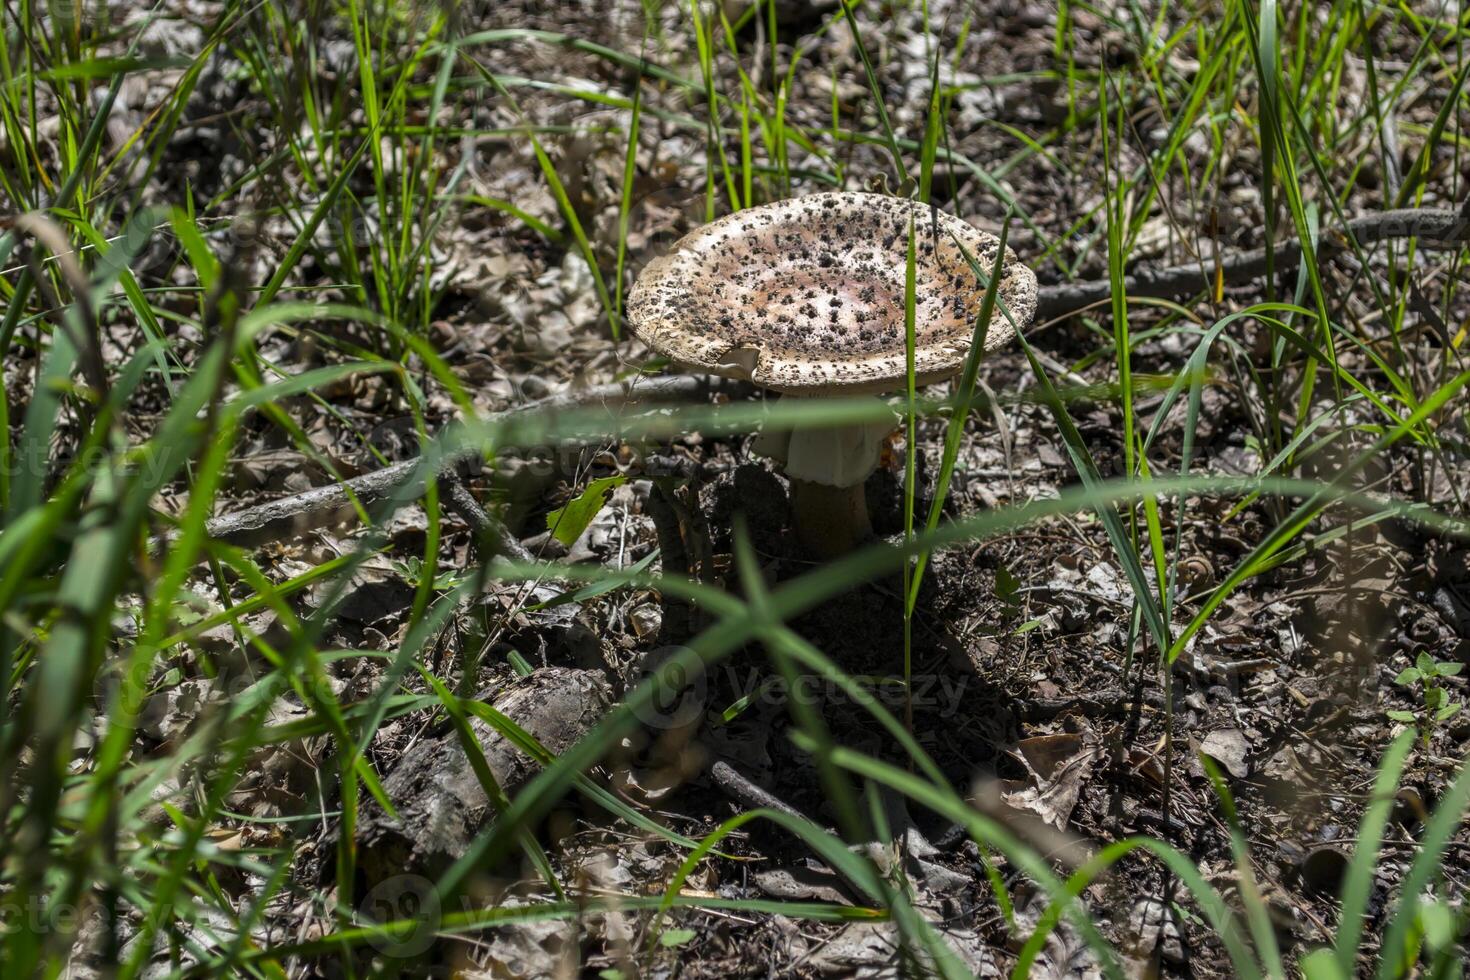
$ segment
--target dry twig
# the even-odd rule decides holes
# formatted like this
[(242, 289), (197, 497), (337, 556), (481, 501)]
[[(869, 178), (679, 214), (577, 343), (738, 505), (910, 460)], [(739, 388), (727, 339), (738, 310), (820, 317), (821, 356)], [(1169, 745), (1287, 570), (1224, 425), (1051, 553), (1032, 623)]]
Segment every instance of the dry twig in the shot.
[[(354, 515), (353, 499), (364, 507), (396, 493), (419, 471), (419, 460), (415, 457), (333, 485), (319, 487), (216, 518), (207, 523), (207, 532), (211, 538), (241, 545), (297, 535), (308, 529), (349, 518)], [(700, 375), (696, 376), (673, 376), (639, 380), (636, 386), (616, 383), (554, 395), (515, 407), (489, 417), (490, 421), (530, 412), (594, 405), (622, 405), (707, 396), (713, 393), (733, 393), (746, 390), (743, 383), (717, 377)], [(467, 454), (446, 460), (445, 470), (477, 467), (479, 454)]]
[[(1349, 221), (1344, 230), (1324, 232), (1316, 252), (1321, 260), (1351, 249), (1353, 238), (1363, 247), (1387, 240), (1417, 238), (1424, 247), (1455, 247), (1470, 242), (1470, 208), (1457, 211), (1425, 208), (1375, 212)], [(1126, 277), (1126, 290), (1130, 297), (1181, 299), (1212, 289), (1217, 271), (1212, 260), (1201, 260), (1157, 270), (1142, 269)], [(1104, 280), (1046, 285), (1039, 290), (1036, 318), (1043, 323), (1106, 301), (1111, 295), (1111, 282)], [(1225, 284), (1238, 284), (1262, 276), (1266, 268), (1266, 250), (1258, 249), (1222, 258), (1219, 269)], [(1295, 238), (1277, 247), (1275, 257), (1277, 272), (1291, 271), (1301, 259), (1301, 242)]]

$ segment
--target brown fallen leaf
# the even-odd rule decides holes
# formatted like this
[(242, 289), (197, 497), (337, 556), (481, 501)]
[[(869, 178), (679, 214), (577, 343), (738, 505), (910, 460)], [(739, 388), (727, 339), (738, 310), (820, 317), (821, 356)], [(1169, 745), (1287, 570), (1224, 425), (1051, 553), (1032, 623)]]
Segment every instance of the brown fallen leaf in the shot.
[(1016, 754), (1031, 773), (1028, 781), (1010, 781), (1002, 792), (1002, 798), (1011, 807), (1031, 812), (1056, 829), (1065, 829), (1081, 792), (1102, 752), (1091, 732), (1081, 734), (1067, 733), (1037, 736), (1021, 740), (1017, 745)]
[(764, 894), (776, 898), (790, 900), (817, 901), (840, 905), (853, 905), (853, 900), (846, 890), (841, 879), (831, 871), (797, 867), (776, 868), (758, 872), (753, 876), (756, 884)]
[(1199, 745), (1199, 751), (1221, 765), (1236, 779), (1245, 779), (1251, 774), (1251, 768), (1248, 761), (1250, 746), (1243, 731), (1235, 728), (1222, 728), (1209, 733)]
[(1164, 771), (1157, 753), (1152, 751), (1145, 751), (1131, 746), (1126, 752), (1126, 763), (1132, 773), (1147, 780), (1156, 786), (1162, 786), (1164, 782)]
[(1145, 897), (1135, 902), (1129, 915), (1125, 933), (1125, 951), (1127, 967), (1132, 976), (1158, 976), (1157, 959), (1176, 965), (1184, 961), (1183, 945), (1178, 922), (1167, 905), (1157, 897)]
[[(1051, 930), (1043, 948), (1032, 965), (1028, 976), (1034, 980), (1099, 980), (1104, 975), (1095, 955), (1072, 922), (1063, 917)], [(1015, 944), (1018, 948), (1021, 937), (1030, 937), (1050, 904), (1047, 895), (1039, 889), (1028, 894), (1018, 894), (1015, 910), (1016, 923)]]
[(1005, 825), (1034, 848), (1069, 868), (1079, 867), (1091, 857), (1095, 849), (1090, 842), (1071, 833), (1066, 829), (1082, 788), (1104, 752), (1101, 742), (1093, 732), (1039, 736), (1019, 742), (1014, 753), (1030, 772), (1028, 780), (980, 779), (974, 787), (968, 801), (981, 812)]

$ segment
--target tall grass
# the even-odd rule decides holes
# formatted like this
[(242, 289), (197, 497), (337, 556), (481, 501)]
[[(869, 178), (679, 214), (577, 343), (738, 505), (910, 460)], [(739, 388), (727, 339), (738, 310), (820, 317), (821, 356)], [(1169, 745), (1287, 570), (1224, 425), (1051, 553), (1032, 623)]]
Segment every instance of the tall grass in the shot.
[[(943, 80), (969, 57), (980, 15), (931, 29), (922, 122), (907, 132), (892, 98), (892, 53), (877, 4), (848, 0), (793, 40), (776, 3), (646, 5), (637, 47), (529, 28), (469, 25), (448, 8), (348, 0), (333, 5), (227, 4), (187, 57), (141, 55), (143, 22), (57, 0), (25, 0), (9, 9), (0, 59), (0, 187), (13, 214), (0, 238), (0, 394), (0, 974), (59, 976), (80, 935), (118, 974), (283, 976), (304, 961), (329, 956), (346, 976), (404, 967), (370, 954), (426, 926), (418, 917), (370, 922), (356, 905), (356, 828), (369, 801), (393, 813), (371, 746), (387, 721), (411, 714), (447, 722), (477, 764), (476, 719), (543, 764), (530, 784), (508, 797), (482, 764), (473, 768), (497, 816), (433, 885), (431, 929), (445, 936), (608, 911), (637, 918), (636, 964), (654, 963), (669, 919), (711, 910), (832, 922), (891, 920), (919, 971), (958, 977), (965, 970), (906, 883), (848, 845), (884, 832), (863, 799), (876, 786), (960, 825), (978, 846), (1022, 976), (1065, 918), (1111, 977), (1124, 965), (1082, 895), (1127, 856), (1170, 873), (1238, 976), (1451, 975), (1463, 924), (1442, 869), (1470, 797), (1470, 771), (1461, 766), (1439, 801), (1381, 923), (1367, 912), (1392, 800), (1413, 746), (1408, 735), (1384, 745), (1331, 932), (1315, 950), (1279, 948), (1230, 788), (1215, 780), (1240, 886), (1229, 900), (1169, 841), (1136, 836), (1108, 844), (1079, 869), (1061, 870), (1009, 825), (975, 810), (914, 735), (911, 709), (898, 718), (789, 621), (827, 599), (897, 571), (903, 578), (904, 676), (912, 674), (912, 624), (933, 553), (1090, 513), (1131, 590), (1131, 632), (1171, 693), (1172, 663), (1244, 586), (1343, 529), (1390, 519), (1463, 536), (1464, 520), (1366, 486), (1362, 474), (1397, 446), (1412, 446), (1421, 487), (1464, 458), (1464, 328), (1450, 322), (1464, 250), (1441, 257), (1443, 339), (1432, 362), (1410, 321), (1432, 307), (1412, 274), (1428, 262), (1412, 243), (1393, 249), (1391, 275), (1353, 242), (1354, 277), (1322, 267), (1314, 244), (1340, 224), (1366, 169), (1376, 171), (1383, 205), (1462, 195), (1467, 24), (1352, 0), (1312, 6), (1234, 0), (1219, 7), (1059, 4), (1050, 69), (1066, 111), (1033, 133), (989, 119), (983, 143), (953, 129), (962, 87)], [(447, 302), (435, 248), (470, 211), (491, 210), (539, 244), (588, 264), (610, 342), (621, 341), (646, 142), (673, 134), (705, 150), (679, 167), (702, 219), (818, 187), (866, 185), (872, 177), (928, 203), (939, 163), (970, 176), (1003, 217), (999, 238), (1057, 277), (1098, 269), (1114, 286), (1108, 308), (1084, 312), (1072, 337), (1120, 420), (1121, 461), (1084, 436), (1037, 336), (1018, 345), (1035, 395), (995, 399), (1058, 437), (1078, 480), (1055, 497), (964, 515), (951, 494), (962, 448), (978, 431), (984, 337), (1006, 310), (996, 271), (970, 259), (985, 295), (964, 369), (946, 393), (904, 390), (904, 537), (768, 585), (743, 528), (736, 528), (731, 589), (638, 569), (478, 561), (445, 585), (437, 474), (467, 449), (489, 459), (517, 447), (744, 432), (881, 418), (871, 403), (694, 406), (615, 419), (596, 409), (486, 419), (428, 332)], [(836, 830), (775, 810), (748, 811), (697, 837), (674, 831), (605, 790), (591, 773), (688, 662), (668, 663), (559, 757), (434, 667), (441, 634), (488, 583), (531, 581), (602, 590), (645, 589), (698, 604), (715, 621), (686, 645), (705, 670), (746, 647), (763, 649), (778, 676), (818, 675), (845, 691), (901, 753), (902, 766), (843, 746), (817, 710), (795, 701), (790, 732), (835, 807)], [(302, 405), (336, 413), (334, 385), (374, 376), (421, 443), (416, 479), (358, 514), (367, 528), (348, 551), (302, 568), (209, 536), (249, 428), (262, 424), (337, 479), (346, 475), (303, 426)], [(1289, 226), (1307, 246), (1292, 276), (1272, 263), (1255, 302), (1228, 302), (1223, 281), (1197, 302), (1144, 308), (1125, 286), (1147, 226), (1163, 217), (1202, 263), (1202, 215), (1225, 206), (1215, 185), (1246, 168), (1267, 230)], [(300, 895), (294, 838), (229, 809), (229, 798), (261, 755), (319, 740), (320, 798), (281, 818), (292, 829), (330, 823), (331, 859), (308, 903), (323, 914), (324, 934), (267, 942), (264, 924)], [(537, 832), (541, 819), (573, 792), (598, 816), (662, 839), (679, 861), (661, 894), (586, 895)], [(685, 887), (703, 861), (756, 820), (792, 837), (855, 886), (858, 905), (724, 898)], [(391, 650), (335, 651), (323, 639), (355, 571), (388, 546), (387, 519), (417, 505), (426, 517), (420, 576), (401, 638)], [(245, 108), (221, 107), (246, 169), (207, 198), (169, 172), (171, 151), (206, 85), (225, 78), (251, 94)], [(1202, 499), (1265, 503), (1271, 524), (1202, 597), (1182, 595), (1183, 528)], [(582, 108), (613, 112), (624, 123), (612, 242), (584, 218), (559, 169), (558, 140), (593, 127)], [(258, 666), (178, 741), (145, 753), (137, 738), (144, 703), (182, 678), (224, 681), (234, 658)], [(1201, 474), (1195, 441), (1207, 385), (1228, 386), (1242, 404), (1260, 471), (1246, 479)], [(554, 205), (554, 216), (468, 188), (475, 138), (512, 141)], [(466, 888), (475, 872), (515, 855), (533, 867), (542, 897), (499, 907)], [(1084, 191), (1085, 213), (1044, 218), (1020, 184), (1042, 162)], [(134, 118), (112, 113), (126, 80), (169, 71), (166, 95)], [(1032, 932), (1018, 927), (1002, 868), (1037, 885), (1050, 904)], [(378, 679), (366, 698), (339, 699), (328, 667), (347, 658), (372, 662)], [(1106, 70), (1086, 58), (1089, 18), (1129, 46), (1131, 59)], [(532, 48), (564, 59), (566, 78), (523, 78), (507, 53)], [(1165, 378), (1144, 378), (1136, 366), (1166, 339), (1183, 353)], [(321, 346), (321, 364), (275, 364), (278, 338)], [(916, 223), (910, 231), (905, 305), (910, 354), (914, 337)], [(919, 460), (941, 430), (932, 492), (918, 487)], [(352, 71), (324, 71), (332, 39), (350, 43)], [(448, 400), (460, 420), (431, 432), (432, 406)], [(865, 99), (841, 105), (838, 77), (858, 80)], [(231, 631), (227, 657), (200, 641), (219, 626)], [(512, 121), (492, 130), (473, 111), (488, 103)], [(548, 98), (569, 111), (555, 126), (536, 116)], [(1341, 108), (1362, 66), (1365, 105)], [(1172, 425), (1183, 431), (1178, 454), (1162, 450)], [(1136, 130), (1151, 112), (1164, 121), (1157, 135)], [(252, 625), (263, 610), (280, 626), (267, 635)], [(242, 848), (220, 842), (268, 827)], [(245, 902), (223, 882), (249, 880)]]

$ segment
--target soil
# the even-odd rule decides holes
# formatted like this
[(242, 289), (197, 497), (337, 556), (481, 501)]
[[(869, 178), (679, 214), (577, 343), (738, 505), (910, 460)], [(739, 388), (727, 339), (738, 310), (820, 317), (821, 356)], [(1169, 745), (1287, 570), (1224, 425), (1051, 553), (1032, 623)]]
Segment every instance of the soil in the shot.
[[(1218, 763), (1283, 943), (1297, 953), (1330, 940), (1341, 873), (1379, 760), (1398, 727), (1385, 712), (1418, 709), (1416, 691), (1393, 681), (1423, 651), (1438, 660), (1470, 663), (1470, 549), (1408, 521), (1355, 527), (1336, 509), (1316, 522), (1287, 559), (1233, 592), (1166, 678), (1132, 616), (1131, 591), (1100, 520), (1080, 513), (935, 554), (919, 596), (911, 644), (914, 735), (954, 784), (1049, 854), (1145, 835), (1171, 842), (1233, 903), (1239, 886), (1224, 808), (1199, 757)], [(731, 528), (743, 519), (768, 583), (788, 581), (813, 567), (795, 550), (785, 479), (742, 438), (688, 437), (662, 444), (609, 444), (560, 455), (551, 466), (506, 460), (468, 485), (537, 556), (627, 569), (654, 552), (671, 518), (690, 572), (734, 592)], [(443, 293), (427, 335), (483, 411), (619, 377), (651, 358), (635, 340), (612, 345), (582, 258), (501, 212), (464, 206), (442, 230)], [(1001, 177), (1031, 221), (1011, 224), (1010, 245), (1048, 281), (1106, 276), (1105, 254), (1072, 226), (1100, 202), (1094, 129), (1085, 126), (1009, 168), (1022, 143), (1004, 127), (1038, 135), (1066, 116), (1067, 94), (1054, 77), (1052, 4), (929, 1), (929, 15), (947, 51), (974, 14), (959, 73), (992, 80), (966, 89), (953, 110), (953, 149)], [(653, 729), (611, 753), (597, 776), (648, 818), (696, 839), (752, 804), (709, 775), (716, 761), (824, 827), (840, 819), (810, 757), (787, 736), (791, 721), (766, 650), (751, 645), (709, 673), (700, 723), (675, 733)], [(561, 588), (493, 584), (438, 637), (433, 668), (450, 684), (492, 702), (526, 682), (517, 671), (597, 671), (621, 691), (652, 649), (685, 642), (712, 617), (640, 588), (539, 608)], [(904, 962), (882, 931), (770, 913), (684, 911), (675, 920), (698, 938), (656, 952), (651, 972), (686, 977), (878, 974)], [(952, 518), (1052, 496), (1078, 481), (1023, 355), (1013, 347), (984, 361), (980, 377), (998, 409), (971, 417), (944, 515)], [(874, 796), (895, 818), (915, 887), (977, 972), (1008, 971), (1017, 948), (983, 870), (986, 859), (1007, 884), (1023, 921), (1045, 907), (1017, 870), (939, 817)], [(1135, 261), (1164, 265), (1263, 243), (1258, 150), (1243, 142), (1210, 187), (1188, 187), (1182, 173), (1210, 161), (1205, 140), (1160, 180), (1160, 198), (1178, 206), (1151, 219)], [(621, 966), (647, 939), (648, 915), (604, 915), (566, 927), (517, 926), (474, 941), (439, 939), (395, 965), (406, 974), (538, 975), (577, 960), (589, 973)], [(1228, 959), (1197, 915), (1159, 919), (1147, 902), (1181, 894), (1154, 859), (1127, 856), (1083, 896), (1105, 936), (1140, 965), (1168, 976), (1228, 976)], [(575, 131), (544, 138), (605, 270), (614, 260), (626, 117), (534, 87), (514, 89), (523, 118)], [(537, 832), (563, 882), (656, 895), (684, 856), (647, 829), (569, 800)], [(895, 576), (829, 599), (791, 626), (903, 716), (895, 682), (904, 669), (902, 584)], [(630, 274), (704, 216), (705, 138), (646, 118), (628, 235)], [(1192, 498), (1159, 508), (1166, 538), (1180, 540), (1178, 628), (1283, 516), (1281, 501)], [(757, 822), (728, 840), (685, 886), (725, 898), (852, 902), (852, 891), (795, 838)], [(344, 477), (414, 454), (413, 424), (386, 380), (360, 377), (290, 411)], [(388, 523), (385, 552), (358, 575), (324, 645), (378, 655), (401, 640), (428, 525), (423, 507), (411, 506)], [(1421, 829), (1470, 743), (1470, 713), (1459, 714), (1413, 752), (1369, 905), (1369, 935), (1380, 928)], [(821, 3), (784, 5), (779, 45), (811, 44), (790, 101), (792, 119), (820, 131), (836, 97), (849, 122), (871, 121), (860, 68), (845, 29), (817, 38)], [(227, 100), (261, 128), (199, 126), (166, 150), (203, 200), (266, 152), (268, 107), (227, 72), (209, 73), (195, 101)], [(465, 9), (466, 28), (552, 31), (636, 53), (644, 35), (638, 2), (502, 0)], [(1193, 440), (1194, 472), (1256, 473), (1255, 388), (1239, 363), (1221, 354)], [(897, 129), (918, 132), (928, 84), (917, 11), (866, 3), (860, 16)], [(248, 420), (221, 513), (330, 481), (263, 413)], [(504, 200), (556, 228), (565, 225), (525, 140), (493, 137), (442, 148), (451, 166), (469, 152), (472, 193)], [(334, 808), (309, 773), (326, 739), (256, 757), (231, 805), (257, 818)], [(338, 827), (312, 821), (281, 843), (301, 855), (289, 899), (272, 904), (265, 927), (278, 942), (330, 926), (323, 904)], [(493, 73), (631, 93), (632, 75), (584, 52), (525, 37), (480, 52)], [(1360, 479), (1360, 487), (1453, 509), (1470, 480), (1464, 453), (1430, 466), (1405, 439)], [(1092, 385), (1113, 382), (1105, 312), (1037, 326), (1030, 343)], [(368, 752), (375, 768), (400, 790), (421, 744), (455, 745), (449, 721), (423, 709), (389, 719)], [(361, 531), (349, 522), (278, 540), (261, 550), (262, 567), (280, 581), (351, 548)], [(826, 691), (819, 709), (836, 742), (901, 766), (908, 758), (859, 705)], [(1122, 411), (1102, 392), (1068, 405), (1104, 475), (1123, 471)], [(599, 476), (626, 475), (588, 531), (568, 548), (546, 535), (546, 516)], [(367, 343), (364, 327), (326, 323), (266, 341), (265, 355), (290, 370), (334, 357), (325, 341)], [(1006, 207), (982, 181), (959, 169), (936, 181), (936, 200), (984, 229), (998, 230)], [(876, 533), (902, 532), (901, 439), (866, 488)], [(1118, 65), (1137, 55), (1114, 23), (1076, 8), (1079, 62)], [(1167, 330), (1134, 346), (1133, 369), (1140, 377), (1178, 372), (1194, 345)], [(463, 518), (442, 516), (441, 575), (467, 575), (478, 552)], [(1161, 109), (1144, 98), (1129, 119), (1124, 158), (1135, 166), (1166, 131)], [(1374, 437), (1346, 416), (1334, 447), (1303, 460), (1305, 476), (1327, 476)], [(1037, 971), (1084, 976), (1095, 968), (1071, 928), (1060, 929)], [(1326, 269), (1328, 294), (1350, 322), (1365, 311), (1361, 273), (1345, 262)], [(383, 662), (344, 656), (330, 666), (341, 699), (369, 696)], [(844, 145), (849, 187), (864, 187), (889, 167), (882, 145)], [(919, 514), (926, 514), (942, 443), (942, 421), (920, 428)], [(1149, 451), (1156, 472), (1177, 472), (1186, 434), (1176, 408)], [(464, 99), (451, 110), (482, 126), (513, 127), (521, 117), (503, 101)], [(516, 864), (483, 870), (501, 897), (535, 893), (534, 871)], [(1204, 322), (1265, 296), (1254, 282), (1196, 308)], [(1446, 855), (1445, 878), (1463, 895), (1470, 835), (1462, 830)], [(1242, 358), (1261, 357), (1269, 335), (1250, 321), (1234, 333)], [(432, 430), (455, 417), (451, 398), (426, 378)], [(1453, 172), (1430, 179), (1425, 205), (1452, 206)], [(1426, 97), (1408, 107), (1399, 124), (1428, 123), (1440, 102)], [(1348, 213), (1380, 205), (1380, 193), (1361, 185), (1348, 197)], [(1168, 314), (1141, 307), (1130, 325), (1141, 336)], [(650, 454), (683, 462), (678, 476), (651, 476)], [(1362, 352), (1349, 351), (1345, 369), (1382, 380)], [(266, 226), (261, 264), (291, 235)], [(331, 281), (333, 270), (310, 265), (295, 286)], [(297, 963), (295, 975), (330, 974), (340, 962)], [(1146, 395), (1138, 407), (1145, 430), (1162, 399)], [(645, 82), (645, 96), (678, 109), (677, 97)], [(168, 200), (183, 189), (163, 179), (148, 194)], [(232, 649), (227, 630), (197, 641)], [(670, 4), (659, 16), (671, 34), (679, 14)], [(1446, 680), (1452, 701), (1466, 696), (1459, 677)], [(175, 737), (162, 717), (156, 748)], [(1426, 371), (1442, 355), (1425, 341)], [(269, 636), (271, 615), (251, 621)]]

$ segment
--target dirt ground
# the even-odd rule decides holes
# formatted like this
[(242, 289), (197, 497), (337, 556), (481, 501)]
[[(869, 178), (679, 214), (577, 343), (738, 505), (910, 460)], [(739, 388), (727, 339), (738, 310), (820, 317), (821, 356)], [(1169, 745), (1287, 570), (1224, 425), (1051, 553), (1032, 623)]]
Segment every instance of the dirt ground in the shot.
[[(1439, 661), (1470, 662), (1470, 549), (1417, 524), (1392, 520), (1361, 527), (1334, 509), (1275, 568), (1236, 589), (1165, 679), (1132, 614), (1132, 594), (1101, 522), (1088, 514), (1053, 520), (935, 555), (915, 616), (913, 733), (953, 782), (1065, 868), (1080, 854), (1139, 833), (1172, 842), (1232, 901), (1238, 884), (1225, 811), (1199, 757), (1221, 767), (1282, 943), (1297, 952), (1329, 940), (1341, 878), (1376, 766), (1399, 723), (1385, 713), (1418, 709), (1417, 692), (1394, 680), (1422, 651)], [(597, 445), (543, 467), (507, 460), (467, 484), (537, 556), (629, 569), (675, 535), (705, 581), (731, 589), (732, 526), (744, 519), (768, 582), (787, 581), (812, 567), (793, 544), (784, 477), (743, 438), (687, 437), (667, 444)], [(583, 259), (505, 212), (468, 203), (453, 210), (435, 245), (440, 299), (428, 337), (483, 411), (623, 377), (651, 356), (636, 340), (612, 344)], [(1010, 244), (1045, 283), (1106, 277), (1105, 241), (1078, 219), (1102, 200), (1095, 124), (1009, 164), (1025, 142), (1066, 116), (1068, 94), (1054, 72), (1053, 4), (930, 0), (933, 40), (952, 50), (966, 13), (978, 14), (950, 75), (966, 87), (953, 107), (952, 148), (999, 177), (1030, 219), (1010, 225)], [(786, 695), (756, 644), (709, 672), (697, 724), (650, 728), (610, 757), (596, 777), (646, 817), (693, 839), (756, 804), (751, 785), (824, 827), (838, 819), (810, 758), (789, 739)], [(543, 609), (547, 586), (493, 585), (439, 640), (441, 677), (492, 700), (523, 684), (513, 666), (598, 672), (616, 695), (636, 680), (648, 651), (685, 642), (711, 617), (647, 589), (619, 590)], [(887, 924), (817, 922), (771, 912), (680, 911), (676, 922), (694, 937), (659, 949), (649, 975), (686, 977), (872, 975), (907, 969)], [(979, 378), (996, 407), (970, 419), (945, 514), (952, 518), (1053, 496), (1078, 480), (1023, 354), (1010, 348), (984, 360)], [(1047, 904), (1003, 858), (982, 854), (960, 827), (871, 791), (906, 846), (899, 864), (968, 966), (982, 976), (1008, 972), (1017, 950), (983, 868), (991, 861), (1025, 922)], [(615, 262), (627, 116), (543, 86), (515, 86), (518, 110), (491, 92), (457, 98), (445, 111), (486, 130), (534, 121), (604, 268)], [(1158, 180), (1164, 208), (1144, 226), (1134, 265), (1166, 265), (1263, 244), (1257, 144), (1238, 139), (1202, 187), (1188, 181), (1221, 157), (1204, 139)], [(619, 968), (646, 937), (647, 917), (630, 912), (440, 939), (395, 966), (412, 975), (546, 976), (576, 958), (585, 974)], [(1104, 935), (1146, 975), (1229, 976), (1220, 943), (1192, 913), (1160, 920), (1157, 901), (1181, 894), (1153, 859), (1129, 855), (1083, 894)], [(197, 123), (166, 149), (173, 164), (147, 194), (212, 196), (272, 149), (261, 96), (223, 69), (200, 84)], [(568, 801), (539, 834), (564, 880), (627, 893), (658, 894), (683, 855), (647, 829)], [(706, 146), (701, 134), (646, 118), (626, 246), (632, 272), (704, 219)], [(853, 904), (851, 887), (793, 837), (756, 822), (730, 837), (685, 886), (725, 898)], [(801, 616), (794, 629), (902, 712), (903, 602), (897, 578), (868, 583)], [(1166, 536), (1180, 535), (1178, 626), (1283, 516), (1282, 501), (1193, 498), (1160, 511)], [(367, 377), (291, 409), (315, 447), (347, 476), (414, 454), (414, 424), (379, 379)], [(1104, 474), (1123, 471), (1122, 412), (1104, 386), (1114, 381), (1107, 310), (1037, 324), (1027, 337), (1067, 385), (1099, 385), (1068, 405)], [(392, 518), (385, 552), (359, 572), (323, 648), (390, 652), (403, 635), (428, 519), (417, 505)], [(1248, 401), (1257, 396), (1241, 360), (1268, 349), (1269, 335), (1247, 320), (1211, 375), (1193, 444), (1195, 472), (1250, 476), (1262, 465)], [(1470, 712), (1461, 712), (1412, 753), (1368, 910), (1371, 936), (1414, 851), (1415, 834), (1457, 770), (1470, 738)], [(849, 32), (814, 37), (824, 5), (793, 0), (779, 43), (812, 45), (789, 101), (793, 120), (819, 131), (835, 100), (850, 120), (871, 110)], [(643, 45), (644, 13), (635, 2), (499, 0), (464, 10), (465, 31), (546, 30), (634, 53)], [(336, 826), (323, 822), (244, 826), (246, 841), (296, 850), (292, 885), (265, 917), (275, 942), (315, 937), (328, 925), (318, 891), (330, 878)], [(442, 146), (451, 167), (468, 159), (465, 194), (504, 201), (554, 228), (565, 223), (525, 139), (491, 134)], [(929, 78), (918, 9), (868, 4), (860, 15), (897, 130), (920, 132)], [(221, 513), (329, 483), (328, 474), (261, 415), (244, 431)], [(263, 819), (333, 808), (311, 775), (325, 738), (261, 754), (231, 798), (233, 809)], [(475, 55), (497, 75), (627, 95), (633, 73), (584, 52), (529, 37), (488, 46)], [(1406, 440), (1376, 461), (1359, 487), (1454, 509), (1470, 479), (1465, 453), (1433, 466)], [(389, 719), (369, 751), (380, 773), (427, 764), (423, 746), (450, 733), (448, 721), (421, 710)], [(261, 566), (280, 581), (350, 549), (360, 530), (346, 523), (267, 544)], [(828, 689), (818, 703), (837, 742), (902, 766), (907, 757), (858, 705)], [(975, 175), (956, 167), (935, 180), (935, 200), (983, 229), (999, 231), (1006, 205)], [(628, 477), (569, 550), (545, 532), (546, 516), (599, 476)], [(1079, 64), (1124, 64), (1136, 53), (1109, 18), (1073, 10)], [(895, 435), (888, 463), (866, 485), (878, 534), (902, 532), (901, 439)], [(1135, 343), (1134, 372), (1171, 377), (1194, 350), (1179, 331), (1163, 330)], [(1072, 927), (1049, 941), (1036, 975), (1090, 976), (1097, 967)], [(1129, 116), (1124, 159), (1140, 167), (1168, 123), (1143, 99)], [(440, 574), (464, 575), (476, 555), (469, 526), (446, 512)], [(1325, 266), (1327, 292), (1349, 319), (1365, 310), (1360, 271), (1347, 262)], [(331, 666), (343, 701), (370, 694), (382, 662), (346, 657)], [(919, 514), (925, 514), (942, 448), (943, 420), (920, 427)], [(392, 870), (436, 871), (403, 842), (351, 886), (367, 897)], [(846, 143), (848, 186), (860, 189), (888, 168), (884, 147)], [(1161, 426), (1150, 457), (1162, 472), (1177, 468), (1184, 440), (1182, 405)], [(279, 365), (311, 365), (323, 356), (298, 337), (277, 336), (263, 353)], [(492, 868), (483, 887), (505, 896), (534, 894), (533, 870)], [(1205, 323), (1263, 296), (1253, 281), (1195, 309)], [(1349, 431), (1305, 475), (1328, 475), (1373, 436)], [(155, 745), (166, 748), (189, 713), (176, 699), (156, 706)], [(1444, 876), (1463, 895), (1470, 835), (1462, 831), (1448, 852)], [(456, 416), (450, 396), (428, 384), (431, 431)], [(1367, 177), (1343, 204), (1349, 215), (1381, 204)], [(1449, 171), (1430, 180), (1425, 205), (1453, 206)], [(258, 261), (266, 272), (290, 226), (267, 227)], [(216, 125), (209, 107), (224, 102), (262, 125)], [(1131, 328), (1145, 336), (1168, 312), (1140, 307)], [(1399, 123), (1429, 123), (1437, 100), (1416, 101)], [(345, 344), (366, 339), (359, 325), (320, 326)], [(669, 91), (645, 82), (645, 98), (685, 111)], [(300, 975), (335, 975), (340, 960), (299, 965)], [(1163, 401), (1161, 390), (1137, 404), (1143, 428)], [(331, 282), (332, 270), (306, 265), (300, 285)], [(677, 478), (658, 476), (648, 457), (678, 460)], [(234, 641), (224, 627), (199, 638), (227, 651)], [(1346, 369), (1374, 374), (1361, 351), (1348, 351)], [(684, 15), (671, 4), (659, 16), (671, 35)], [(1361, 98), (1366, 79), (1346, 78), (1342, 98)], [(259, 612), (250, 624), (269, 637), (272, 614)], [(1453, 701), (1466, 694), (1458, 676), (1445, 682)], [(798, 177), (792, 194), (822, 189)], [(146, 89), (128, 111), (147, 111)]]

